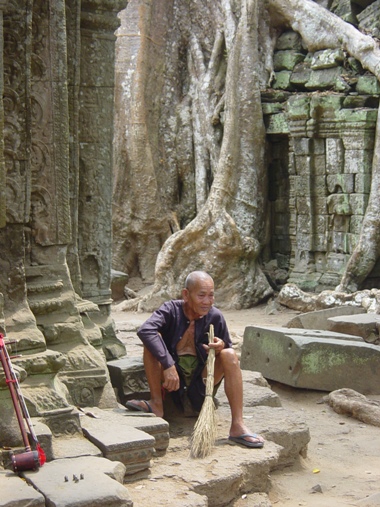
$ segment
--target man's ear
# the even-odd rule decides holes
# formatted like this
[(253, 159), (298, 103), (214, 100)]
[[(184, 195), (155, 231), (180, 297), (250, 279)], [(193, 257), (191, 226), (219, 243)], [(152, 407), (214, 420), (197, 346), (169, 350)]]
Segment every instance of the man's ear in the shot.
[(189, 297), (189, 293), (188, 289), (184, 288), (183, 290), (182, 288), (182, 299), (186, 302), (187, 302)]

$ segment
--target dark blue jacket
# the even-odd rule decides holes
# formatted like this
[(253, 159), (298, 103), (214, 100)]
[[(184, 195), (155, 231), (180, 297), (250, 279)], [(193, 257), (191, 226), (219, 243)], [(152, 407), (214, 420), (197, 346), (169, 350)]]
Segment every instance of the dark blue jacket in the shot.
[[(137, 333), (142, 342), (153, 355), (162, 365), (165, 370), (178, 362), (178, 356), (175, 348), (188, 327), (190, 323), (183, 310), (183, 300), (172, 300), (165, 303), (149, 317), (139, 329)], [(206, 363), (207, 353), (202, 346), (202, 344), (208, 344), (208, 334), (210, 324), (214, 324), (214, 336), (222, 339), (225, 343), (225, 348), (231, 348), (232, 344), (225, 319), (221, 312), (217, 308), (212, 307), (207, 315), (195, 320), (195, 344), (198, 357), (202, 363)]]

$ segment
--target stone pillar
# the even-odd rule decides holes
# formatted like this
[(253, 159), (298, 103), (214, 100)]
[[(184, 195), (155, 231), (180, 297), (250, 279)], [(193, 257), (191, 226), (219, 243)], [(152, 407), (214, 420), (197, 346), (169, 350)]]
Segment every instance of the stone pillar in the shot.
[(6, 223), (6, 173), (4, 159), (4, 105), (3, 101), (4, 89), (4, 43), (3, 16), (3, 12), (7, 4), (7, 0), (0, 0), (0, 228), (5, 227)]
[(99, 311), (87, 312), (92, 321), (101, 327), (103, 338), (103, 351), (109, 360), (125, 354), (125, 347), (116, 339), (110, 315), (111, 295), (110, 287), (112, 240), (112, 198), (113, 112), (114, 97), (115, 31), (118, 25), (117, 14), (125, 5), (125, 0), (81, 0), (81, 29), (80, 33), (81, 43), (79, 105), (79, 130), (78, 139), (80, 144), (79, 159), (80, 172), (79, 176), (78, 225), (78, 245), (81, 273), (81, 291), (82, 297), (96, 304)]
[[(112, 90), (104, 98), (101, 94), (103, 81), (99, 85), (99, 93), (90, 105), (90, 123), (84, 122), (89, 132), (95, 128), (95, 117), (102, 116), (98, 126), (104, 133), (96, 133), (100, 141), (92, 160), (99, 167), (83, 185), (85, 200), (99, 193), (102, 206), (94, 208), (94, 219), (79, 226), (80, 165), (79, 150), (79, 94), (81, 78), (79, 70), (81, 0), (67, 0), (67, 11), (65, 0), (13, 0), (4, 13), (4, 57), (4, 79), (0, 78), (4, 91), (4, 107), (5, 113), (4, 136), (0, 136), (0, 178), (6, 178), (5, 192), (0, 195), (0, 240), (4, 247), (0, 261), (0, 292), (4, 294), (4, 324), (8, 337), (17, 340), (17, 352), (24, 351), (23, 357), (14, 361), (22, 373), (22, 386), (31, 416), (44, 417), (54, 434), (80, 432), (79, 418), (72, 405), (81, 406), (97, 405), (103, 408), (117, 406), (102, 348), (102, 332), (87, 318), (90, 312), (102, 314), (94, 302), (81, 300), (78, 296), (81, 281), (78, 245), (81, 233), (88, 225), (92, 230), (85, 230), (84, 244), (96, 245), (101, 254), (101, 274), (96, 273), (99, 282), (92, 296), (106, 298), (109, 309), (109, 269), (111, 253), (110, 237), (106, 234), (92, 244), (89, 235), (102, 233), (103, 224), (110, 232), (110, 189), (111, 159), (101, 142), (112, 145)], [(1, 383), (0, 396), (0, 411), (12, 414), (3, 403), (2, 395), (9, 395)], [(97, 16), (98, 1), (89, 3), (88, 17)], [(101, 62), (108, 58), (95, 44), (91, 49)], [(108, 61), (105, 69), (96, 68), (97, 73), (114, 71)], [(88, 192), (85, 183), (98, 185), (93, 194)], [(109, 9), (115, 27), (117, 20), (115, 10)], [(5, 439), (1, 444), (6, 445), (6, 435), (0, 428), (0, 433)], [(71, 51), (68, 59), (67, 43)], [(71, 29), (66, 30), (66, 19)]]
[[(5, 113), (3, 134), (0, 138), (0, 173), (5, 185), (1, 185), (2, 198), (1, 203), (1, 220), (0, 239), (3, 246), (0, 262), (0, 290), (4, 296), (5, 327), (14, 340), (23, 333), (28, 339), (23, 338), (23, 349), (30, 349), (40, 351), (46, 349), (44, 337), (37, 327), (34, 316), (30, 310), (27, 299), (24, 257), (28, 255), (26, 237), (30, 228), (25, 226), (30, 220), (31, 186), (31, 159), (32, 147), (31, 140), (32, 120), (31, 81), (30, 77), (31, 65), (31, 52), (32, 22), (30, 2), (26, 6), (24, 0), (19, 0), (8, 4), (4, 13), (1, 25), (3, 32), (4, 47), (1, 53), (3, 64), (0, 77), (3, 89), (1, 108)], [(37, 155), (33, 152), (33, 158)]]

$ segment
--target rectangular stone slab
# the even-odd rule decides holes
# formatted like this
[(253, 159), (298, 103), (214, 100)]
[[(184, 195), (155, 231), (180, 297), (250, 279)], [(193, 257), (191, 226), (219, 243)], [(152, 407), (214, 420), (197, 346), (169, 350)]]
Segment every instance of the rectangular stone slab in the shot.
[(365, 314), (365, 310), (361, 307), (351, 306), (342, 306), (327, 309), (302, 313), (298, 315), (289, 321), (286, 327), (291, 328), (299, 328), (323, 330), (332, 330), (329, 326), (328, 322), (329, 318), (344, 315)]
[(155, 441), (154, 437), (140, 430), (125, 424), (112, 424), (106, 419), (102, 419), (87, 417), (81, 419), (82, 430), (87, 439), (100, 449), (105, 457), (110, 460), (122, 462), (126, 467), (126, 474), (128, 475), (148, 469), (150, 466), (150, 461), (153, 456)]
[(61, 459), (46, 463), (36, 472), (26, 472), (22, 474), (30, 484), (47, 498), (47, 507), (95, 507), (99, 506), (116, 507), (132, 507), (133, 503), (127, 489), (118, 481), (123, 481), (125, 467), (120, 463), (97, 457), (81, 457), (69, 459)]
[(379, 374), (380, 370), (380, 347), (355, 340), (353, 336), (325, 331), (279, 328), (266, 328), (253, 326), (245, 328), (241, 357), (241, 368), (249, 370), (260, 371), (265, 378), (283, 383), (295, 387), (329, 391), (346, 387), (353, 389), (363, 394), (380, 394)]
[(366, 313), (358, 315), (343, 315), (327, 318), (327, 329), (339, 333), (344, 333), (361, 337), (361, 338), (368, 343), (376, 343), (379, 339), (380, 316), (373, 313)]
[(45, 507), (45, 499), (43, 495), (35, 489), (30, 487), (28, 484), (12, 471), (8, 470), (0, 470), (0, 503), (1, 507), (25, 507)]

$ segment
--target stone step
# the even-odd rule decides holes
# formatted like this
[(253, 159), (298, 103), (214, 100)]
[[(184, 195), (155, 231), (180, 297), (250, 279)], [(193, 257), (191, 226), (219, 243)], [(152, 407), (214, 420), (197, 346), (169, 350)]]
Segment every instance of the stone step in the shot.
[[(217, 411), (218, 436), (211, 454), (203, 459), (190, 458), (190, 439), (196, 418), (177, 418), (170, 423), (171, 435), (170, 445), (165, 456), (153, 460), (150, 478), (128, 483), (130, 495), (136, 507), (149, 505), (149, 499), (154, 498), (155, 507), (167, 506), (174, 507), (179, 505), (199, 507), (203, 506), (216, 507), (226, 505), (244, 494), (267, 493), (270, 488), (270, 472), (294, 464), (300, 455), (305, 456), (310, 438), (309, 430), (300, 414), (293, 414), (281, 407), (244, 407), (244, 416), (247, 426), (265, 436), (266, 442), (262, 449), (250, 449), (228, 441), (230, 418), (229, 409), (221, 406)], [(166, 491), (175, 491), (175, 497), (169, 499)]]
[(123, 428), (123, 436), (129, 435), (129, 427), (134, 428), (149, 435), (154, 438), (153, 446), (155, 455), (161, 455), (165, 453), (169, 443), (169, 423), (163, 419), (152, 414), (147, 414), (140, 412), (133, 412), (129, 411), (125, 408), (120, 406), (120, 408), (103, 410), (96, 407), (90, 407), (84, 411), (81, 417), (81, 425), (85, 432), (89, 432), (98, 428), (102, 429), (106, 425), (108, 434), (111, 427), (113, 432), (115, 428)]
[(380, 388), (378, 378), (378, 373), (380, 366), (380, 347), (363, 342), (361, 338), (328, 331), (279, 328), (267, 328), (251, 326), (245, 328), (242, 350), (241, 368), (248, 369), (261, 372), (265, 378), (277, 381), (295, 387), (331, 391), (345, 387), (353, 389), (363, 394), (380, 394)]
[(0, 470), (0, 507), (31, 507), (29, 506), (37, 507), (45, 507), (45, 497), (35, 489), (31, 487), (23, 480), (11, 471), (9, 470)]
[[(100, 457), (80, 457), (69, 459), (60, 459), (45, 464), (36, 472), (23, 472), (21, 475), (33, 488), (29, 488), (30, 492), (30, 498), (34, 497), (35, 493), (34, 489), (40, 492), (48, 501), (49, 507), (91, 507), (104, 505), (110, 507), (132, 507), (133, 503), (127, 489), (122, 485), (125, 473), (125, 467), (122, 463), (113, 461)], [(1, 507), (5, 506), (0, 499)]]
[(103, 456), (112, 461), (119, 461), (125, 465), (127, 475), (131, 475), (145, 471), (147, 474), (151, 464), (150, 461), (153, 456), (154, 452), (155, 439), (147, 433), (126, 424), (112, 424), (112, 420), (105, 418), (99, 418), (85, 417), (80, 420), (85, 437), (102, 451)]
[[(165, 420), (151, 414), (131, 413), (122, 407), (104, 410), (94, 407), (81, 409), (80, 422), (84, 433), (90, 440), (81, 439), (77, 436), (53, 439), (52, 447), (55, 460), (45, 464), (37, 472), (23, 472), (22, 475), (34, 488), (24, 488), (18, 505), (45, 505), (39, 493), (46, 497), (51, 507), (83, 507), (99, 505), (146, 507), (151, 504), (157, 507), (220, 507), (246, 493), (250, 506), (271, 506), (266, 494), (270, 488), (270, 472), (294, 464), (300, 455), (305, 457), (310, 435), (301, 413), (292, 413), (279, 406), (257, 405), (261, 400), (264, 404), (269, 390), (269, 384), (260, 373), (243, 370), (244, 394), (244, 420), (248, 427), (264, 436), (266, 442), (263, 449), (250, 449), (228, 441), (230, 421), (230, 408), (222, 400), (216, 413), (218, 437), (210, 456), (203, 459), (190, 458), (190, 439), (197, 417), (186, 417), (174, 411), (168, 411)], [(0, 507), (11, 507), (8, 498), (13, 498), (8, 482), (3, 484), (7, 491), (4, 495), (0, 475)], [(7, 471), (7, 475), (25, 485), (13, 472)], [(281, 403), (276, 394), (272, 399), (277, 404)], [(174, 495), (168, 498), (168, 491), (175, 491)], [(100, 449), (102, 454), (112, 458), (99, 457)], [(142, 446), (148, 439), (148, 449)], [(152, 453), (148, 460), (149, 445)]]

